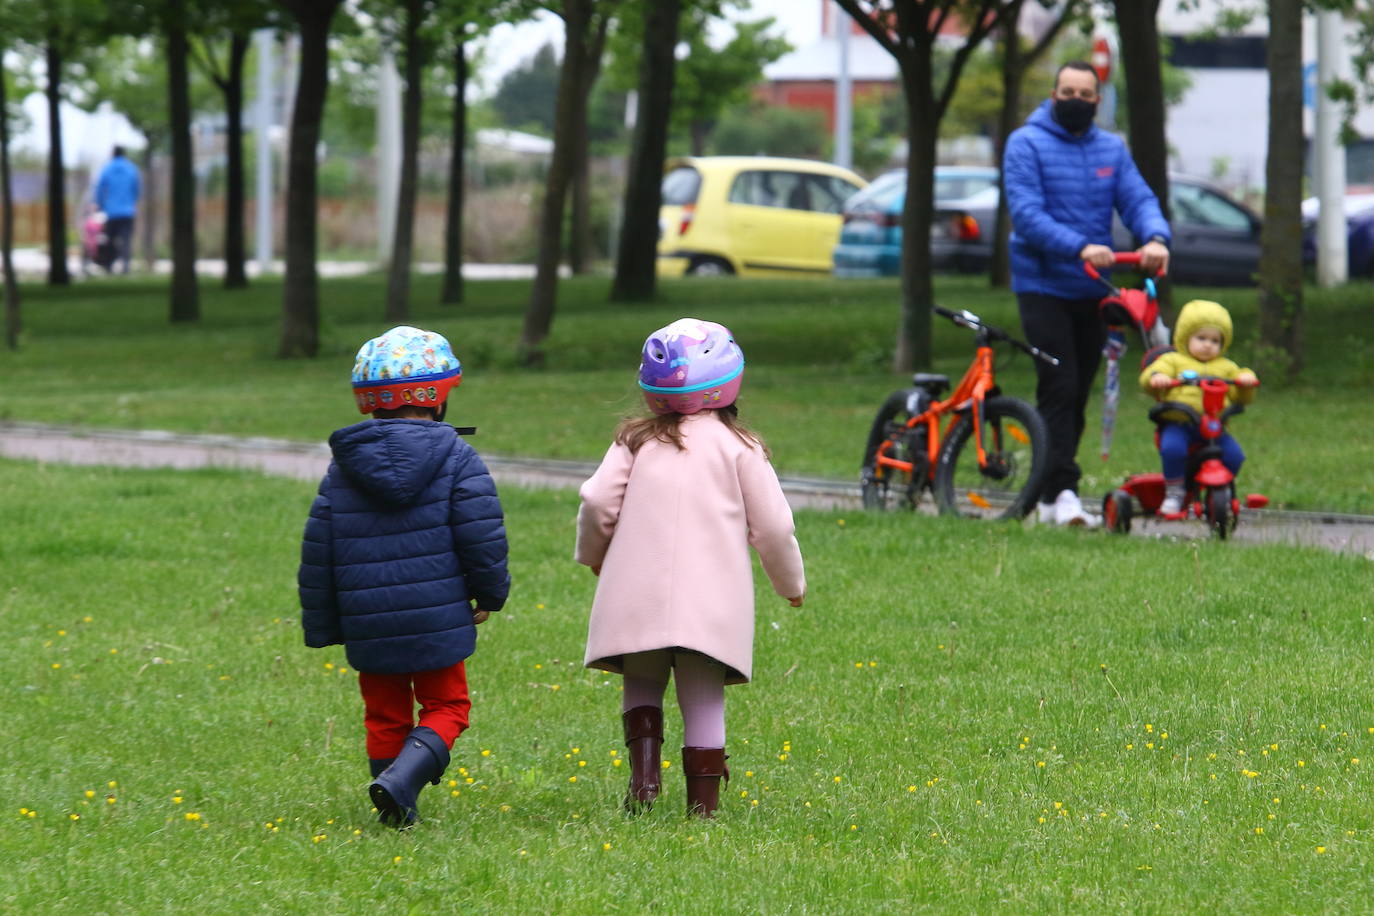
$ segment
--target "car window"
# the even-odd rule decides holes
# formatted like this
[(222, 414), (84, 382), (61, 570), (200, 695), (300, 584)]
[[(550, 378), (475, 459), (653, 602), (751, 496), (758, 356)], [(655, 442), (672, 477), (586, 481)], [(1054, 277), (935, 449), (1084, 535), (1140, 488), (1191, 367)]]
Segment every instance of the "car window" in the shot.
[(833, 214), (840, 213), (845, 201), (858, 190), (857, 186), (837, 176), (817, 175), (808, 175), (807, 180), (810, 199), (810, 207), (811, 211)]
[(1252, 231), (1253, 226), (1250, 217), (1242, 208), (1216, 193), (1198, 186), (1178, 183), (1170, 183), (1170, 201), (1173, 220), (1183, 225), (1204, 226), (1248, 233)]
[(965, 198), (995, 186), (997, 181), (995, 176), (975, 175), (941, 176), (937, 172), (934, 193), (937, 202)]
[(661, 187), (661, 204), (666, 205), (685, 205), (695, 203), (701, 186), (701, 175), (696, 169), (689, 166), (679, 166), (665, 175)]

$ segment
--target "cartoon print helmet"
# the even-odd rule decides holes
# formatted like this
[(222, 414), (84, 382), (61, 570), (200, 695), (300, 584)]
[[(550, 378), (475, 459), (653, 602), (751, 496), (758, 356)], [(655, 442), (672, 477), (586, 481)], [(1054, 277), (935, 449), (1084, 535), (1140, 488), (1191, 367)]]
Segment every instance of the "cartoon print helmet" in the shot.
[(439, 408), (445, 401), (451, 389), (461, 383), (461, 366), (448, 341), (441, 334), (408, 326), (398, 326), (367, 342), (358, 351), (352, 373), (352, 385), (359, 411), (368, 415), (378, 408), (391, 409), (408, 405)]
[(727, 328), (717, 323), (694, 318), (681, 318), (651, 334), (645, 342), (639, 374), (639, 383), (649, 407), (656, 414), (691, 414), (704, 409), (718, 409), (732, 404), (737, 398), (745, 362), (742, 352)]

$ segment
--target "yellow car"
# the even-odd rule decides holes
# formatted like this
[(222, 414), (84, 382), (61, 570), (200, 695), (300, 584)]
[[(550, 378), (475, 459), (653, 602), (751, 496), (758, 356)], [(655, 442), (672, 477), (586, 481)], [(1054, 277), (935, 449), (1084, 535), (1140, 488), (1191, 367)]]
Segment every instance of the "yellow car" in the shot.
[(734, 156), (674, 157), (665, 162), (657, 263), (659, 276), (704, 275), (829, 275), (842, 220), (840, 213), (843, 202), (867, 183), (855, 173), (835, 165), (798, 159)]

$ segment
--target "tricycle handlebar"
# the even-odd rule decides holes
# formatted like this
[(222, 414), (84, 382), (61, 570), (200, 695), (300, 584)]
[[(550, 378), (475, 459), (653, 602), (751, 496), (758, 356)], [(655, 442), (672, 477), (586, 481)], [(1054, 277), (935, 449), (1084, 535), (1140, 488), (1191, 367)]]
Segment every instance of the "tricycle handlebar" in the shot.
[[(1139, 266), (1142, 257), (1138, 251), (1122, 252), (1113, 252), (1115, 264), (1120, 265), (1126, 265)], [(1102, 280), (1101, 275), (1097, 268), (1089, 262), (1083, 261), (1084, 270), (1093, 280)], [(1156, 276), (1163, 276), (1163, 272), (1156, 272)]]

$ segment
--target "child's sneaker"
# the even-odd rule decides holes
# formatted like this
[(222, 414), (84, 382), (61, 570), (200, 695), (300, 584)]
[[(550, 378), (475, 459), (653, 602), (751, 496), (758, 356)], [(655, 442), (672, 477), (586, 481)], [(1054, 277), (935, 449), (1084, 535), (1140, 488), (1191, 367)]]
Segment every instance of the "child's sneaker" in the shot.
[(1175, 484), (1166, 484), (1165, 496), (1157, 513), (1162, 516), (1175, 516), (1183, 513), (1183, 504), (1186, 497), (1185, 489), (1181, 483)]
[(1041, 522), (1078, 527), (1095, 527), (1100, 523), (1100, 519), (1085, 510), (1077, 493), (1071, 490), (1065, 489), (1060, 492), (1052, 503), (1040, 503), (1038, 517)]

